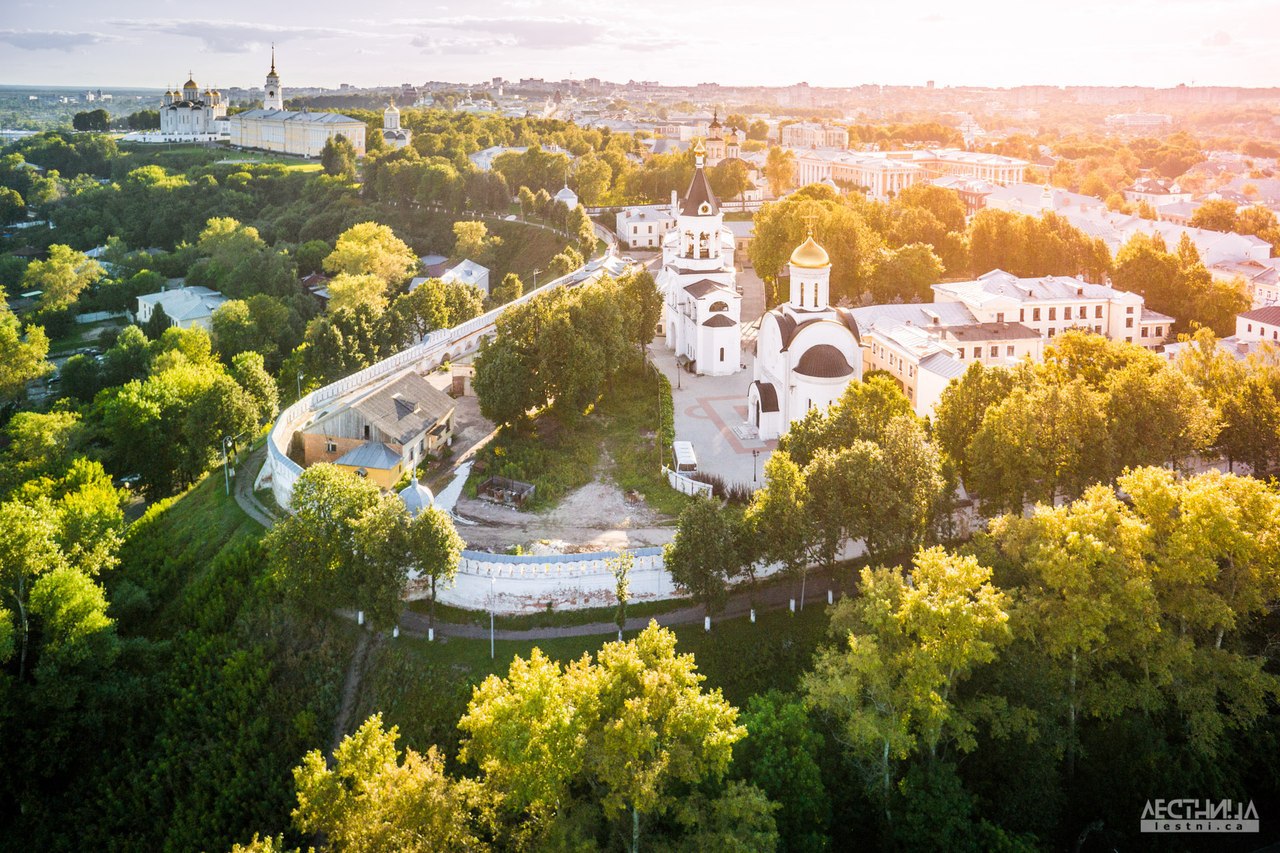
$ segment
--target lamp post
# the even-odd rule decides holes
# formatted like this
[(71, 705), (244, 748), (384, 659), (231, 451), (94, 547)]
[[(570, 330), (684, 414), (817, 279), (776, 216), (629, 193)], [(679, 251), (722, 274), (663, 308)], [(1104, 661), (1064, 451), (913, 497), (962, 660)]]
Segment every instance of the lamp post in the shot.
[(302, 395), (301, 388), (301, 382), (303, 374), (300, 370), (297, 374), (297, 383), (298, 399), (300, 400)]
[(491, 641), (490, 646), (491, 656), (491, 660), (495, 659), (494, 612), (494, 577), (490, 572), (490, 613)]
[(243, 436), (246, 433), (242, 432), (234, 436), (228, 436), (224, 435), (222, 439), (222, 447), (224, 455), (224, 477), (226, 488), (226, 493), (229, 497), (230, 492), (228, 455), (229, 449), (239, 437)]
[(533, 271), (533, 289), (537, 289), (537, 278), (539, 274), (543, 270), (535, 268)]
[(758, 478), (757, 472), (758, 470), (758, 462), (759, 450), (754, 448), (752, 452), (753, 458), (753, 483), (758, 483)]

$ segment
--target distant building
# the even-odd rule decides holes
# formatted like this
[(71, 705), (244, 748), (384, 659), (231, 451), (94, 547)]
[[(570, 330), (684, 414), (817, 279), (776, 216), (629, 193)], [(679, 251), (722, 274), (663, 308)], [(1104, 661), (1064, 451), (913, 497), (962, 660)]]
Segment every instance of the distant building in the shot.
[(276, 71), (273, 50), (271, 67), (264, 84), (264, 105), (262, 109), (249, 110), (230, 117), (229, 141), (230, 145), (312, 158), (319, 157), (326, 143), (340, 135), (347, 139), (355, 149), (357, 156), (363, 156), (366, 148), (366, 126), (364, 122), (337, 113), (284, 110), (283, 94), (279, 76)]
[(848, 131), (837, 126), (806, 122), (783, 126), (781, 133), (781, 144), (785, 147), (801, 149), (847, 149), (849, 145)]
[(412, 131), (406, 128), (402, 128), (400, 122), (400, 112), (392, 101), (384, 111), (384, 118), (382, 136), (385, 145), (392, 150), (403, 148), (410, 144), (412, 136)]
[(823, 182), (829, 179), (839, 186), (856, 188), (875, 200), (888, 200), (912, 185), (946, 177), (987, 182), (998, 186), (1023, 181), (1028, 162), (1011, 157), (952, 149), (886, 152), (837, 151), (827, 150), (795, 150), (796, 175), (800, 186)]
[(566, 183), (561, 190), (554, 195), (553, 199), (562, 203), (570, 210), (580, 206), (579, 196), (569, 188)]
[(157, 309), (162, 310), (169, 319), (170, 326), (185, 329), (197, 326), (207, 330), (211, 329), (211, 318), (214, 311), (228, 300), (221, 293), (201, 286), (181, 286), (137, 297), (136, 321), (140, 324), (148, 323)]
[(160, 134), (164, 141), (215, 141), (225, 138), (229, 130), (226, 118), (227, 105), (218, 90), (206, 89), (202, 93), (193, 78), (189, 78), (181, 91), (166, 91), (159, 109), (160, 121)]
[(1185, 203), (1191, 203), (1191, 193), (1182, 191), (1177, 182), (1164, 179), (1148, 177), (1139, 179), (1123, 191), (1124, 196), (1127, 201), (1136, 204), (1144, 202), (1157, 209), (1170, 204)]
[(1264, 308), (1280, 304), (1280, 258), (1269, 258), (1260, 260), (1250, 258), (1239, 261), (1225, 261), (1207, 267), (1214, 278), (1228, 281), (1238, 279), (1243, 280), (1248, 290), (1252, 309)]
[(1167, 114), (1137, 113), (1107, 115), (1104, 121), (1107, 126), (1131, 130), (1157, 130), (1171, 125), (1172, 117)]
[(615, 217), (615, 232), (621, 242), (629, 248), (660, 248), (666, 234), (676, 226), (676, 208), (674, 200), (672, 206), (662, 205), (635, 206), (619, 210)]

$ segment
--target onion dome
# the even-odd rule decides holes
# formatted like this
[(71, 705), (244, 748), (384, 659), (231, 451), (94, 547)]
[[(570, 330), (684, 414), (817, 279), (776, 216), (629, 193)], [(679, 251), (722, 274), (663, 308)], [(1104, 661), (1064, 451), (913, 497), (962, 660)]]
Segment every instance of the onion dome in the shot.
[(434, 505), (434, 495), (428, 487), (418, 481), (415, 470), (410, 483), (404, 489), (399, 492), (399, 496), (411, 516), (415, 517), (428, 508)]
[(827, 251), (817, 243), (810, 234), (802, 245), (795, 249), (790, 258), (790, 264), (797, 267), (808, 269), (819, 269), (831, 266)]

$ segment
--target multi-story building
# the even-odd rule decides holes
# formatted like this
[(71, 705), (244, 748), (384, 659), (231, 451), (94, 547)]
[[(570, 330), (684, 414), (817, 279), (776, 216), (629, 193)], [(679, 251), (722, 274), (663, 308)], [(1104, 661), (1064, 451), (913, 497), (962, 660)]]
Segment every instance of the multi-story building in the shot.
[(784, 126), (781, 131), (781, 142), (783, 146), (798, 149), (834, 149), (843, 150), (849, 147), (848, 131), (841, 127), (816, 123), (805, 122)]
[(312, 158), (319, 157), (327, 142), (339, 136), (344, 137), (355, 149), (357, 156), (364, 156), (366, 143), (366, 127), (365, 122), (336, 113), (285, 110), (280, 78), (275, 69), (273, 49), (271, 67), (264, 86), (264, 107), (230, 116), (229, 144), (237, 147), (257, 149)]
[(1028, 163), (1014, 158), (949, 149), (931, 151), (873, 152), (854, 152), (811, 150), (795, 150), (796, 175), (800, 185), (830, 181), (841, 187), (858, 188), (871, 198), (885, 201), (911, 185), (944, 178), (962, 179), (1000, 185), (1022, 181)]

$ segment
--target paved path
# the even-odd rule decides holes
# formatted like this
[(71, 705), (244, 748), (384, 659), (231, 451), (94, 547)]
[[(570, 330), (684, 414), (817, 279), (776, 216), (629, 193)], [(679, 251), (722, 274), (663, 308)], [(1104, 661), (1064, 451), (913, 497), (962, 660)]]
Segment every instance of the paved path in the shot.
[(275, 518), (273, 513), (257, 499), (253, 492), (253, 486), (257, 473), (265, 462), (267, 449), (265, 444), (241, 459), (238, 466), (233, 493), (236, 501), (245, 513), (268, 529), (273, 526)]

